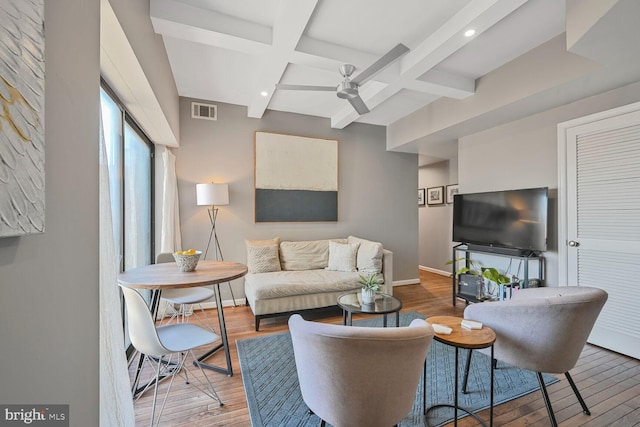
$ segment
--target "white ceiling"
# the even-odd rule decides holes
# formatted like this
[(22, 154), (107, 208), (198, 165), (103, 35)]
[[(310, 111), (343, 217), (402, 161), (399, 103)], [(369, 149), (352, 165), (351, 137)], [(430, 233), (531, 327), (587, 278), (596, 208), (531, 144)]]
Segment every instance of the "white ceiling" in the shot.
[[(321, 0), (151, 0), (151, 18), (155, 31), (162, 35), (180, 96), (247, 106), (249, 117), (261, 117), (266, 109), (298, 113), (330, 118), (332, 127), (343, 128), (354, 121), (382, 125), (389, 125), (441, 97), (463, 99), (474, 94), (475, 80), (565, 31), (565, 0)], [(347, 101), (330, 92), (293, 91), (275, 90), (276, 83), (337, 86), (342, 81), (337, 67), (348, 62), (358, 67), (354, 76), (399, 43), (403, 43), (412, 50), (360, 88), (360, 95), (372, 112), (359, 117)], [(468, 39), (462, 34), (468, 29), (476, 29), (476, 35)], [(268, 92), (266, 97), (260, 95), (261, 90)]]

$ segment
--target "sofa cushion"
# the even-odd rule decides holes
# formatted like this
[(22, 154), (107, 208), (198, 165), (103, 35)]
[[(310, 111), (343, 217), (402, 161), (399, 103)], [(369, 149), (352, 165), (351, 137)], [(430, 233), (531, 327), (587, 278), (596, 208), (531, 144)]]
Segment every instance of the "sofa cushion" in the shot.
[(279, 258), (279, 250), (278, 245), (267, 245), (263, 246), (247, 246), (247, 257), (252, 261), (248, 263), (248, 273), (263, 273), (281, 271), (281, 268)]
[(348, 243), (359, 243), (360, 245), (358, 249), (356, 265), (359, 272), (370, 274), (374, 273), (378, 274), (382, 272), (383, 246), (380, 242), (375, 242), (353, 236), (348, 236)]
[(337, 271), (352, 272), (357, 271), (356, 266), (356, 259), (359, 243), (338, 243), (330, 240), (329, 245), (329, 257), (327, 270)]
[(283, 270), (291, 271), (322, 269), (326, 268), (328, 264), (329, 248), (329, 240), (315, 240), (313, 241), (284, 241), (280, 243), (280, 261)]
[(249, 298), (253, 300), (260, 300), (292, 296), (341, 291), (348, 291), (361, 288), (358, 282), (359, 272), (343, 272), (324, 270), (309, 270), (307, 271), (285, 271), (256, 274), (246, 274), (245, 279), (245, 290)]
[[(281, 270), (278, 247), (281, 239), (277, 236), (276, 238), (264, 240), (245, 240), (247, 251), (247, 267), (249, 272), (266, 272), (265, 269), (268, 271), (279, 271)], [(267, 247), (267, 249), (261, 250), (257, 248)], [(275, 258), (274, 260), (273, 253), (275, 248)], [(270, 259), (265, 260), (265, 256)]]

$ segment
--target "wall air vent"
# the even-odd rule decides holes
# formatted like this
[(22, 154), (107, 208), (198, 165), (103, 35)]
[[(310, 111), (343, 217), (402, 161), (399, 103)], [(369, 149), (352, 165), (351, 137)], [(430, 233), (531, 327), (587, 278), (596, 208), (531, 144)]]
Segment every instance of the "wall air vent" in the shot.
[(217, 105), (192, 102), (192, 118), (200, 119), (213, 120), (217, 120)]

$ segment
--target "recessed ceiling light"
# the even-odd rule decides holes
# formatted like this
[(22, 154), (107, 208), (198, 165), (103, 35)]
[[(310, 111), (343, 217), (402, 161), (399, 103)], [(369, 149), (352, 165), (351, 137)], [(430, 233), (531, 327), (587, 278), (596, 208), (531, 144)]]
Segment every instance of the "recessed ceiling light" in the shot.
[(264, 97), (268, 96), (268, 92), (267, 91), (263, 91), (259, 94), (262, 94), (260, 95)]
[(465, 31), (464, 35), (466, 36), (464, 37), (473, 37), (471, 36), (475, 35), (476, 31), (474, 29), (470, 29), (466, 31)]

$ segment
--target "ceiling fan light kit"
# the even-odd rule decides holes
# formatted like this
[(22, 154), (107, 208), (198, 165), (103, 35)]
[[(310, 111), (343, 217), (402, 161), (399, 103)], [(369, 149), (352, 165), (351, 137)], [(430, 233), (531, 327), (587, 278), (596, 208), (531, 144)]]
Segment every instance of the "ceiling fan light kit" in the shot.
[(351, 64), (345, 64), (339, 67), (339, 71), (344, 79), (337, 87), (327, 86), (298, 85), (286, 84), (277, 84), (275, 89), (284, 90), (301, 90), (324, 91), (335, 91), (339, 98), (348, 100), (358, 114), (362, 115), (371, 112), (359, 95), (359, 87), (409, 51), (409, 48), (403, 44), (398, 44), (384, 55), (352, 79), (350, 77), (357, 68)]
[(358, 85), (347, 80), (345, 80), (337, 87), (337, 96), (342, 99), (350, 99), (358, 95)]

